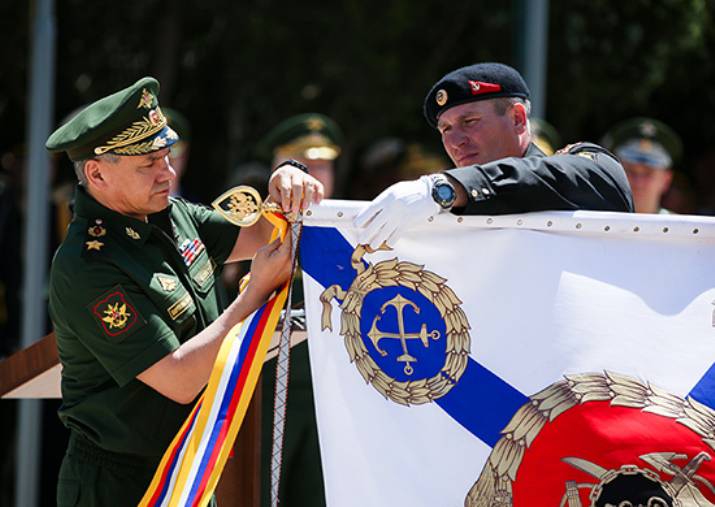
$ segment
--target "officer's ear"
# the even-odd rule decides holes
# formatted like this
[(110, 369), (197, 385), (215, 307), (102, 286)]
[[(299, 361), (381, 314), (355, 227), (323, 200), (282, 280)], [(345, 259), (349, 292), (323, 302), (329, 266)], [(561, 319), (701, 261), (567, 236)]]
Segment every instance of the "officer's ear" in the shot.
[(661, 182), (661, 195), (668, 191), (672, 183), (673, 177), (673, 172), (671, 169), (659, 170), (662, 171)]
[(515, 102), (512, 106), (510, 113), (517, 134), (523, 134), (527, 132), (528, 114), (527, 110), (526, 105), (520, 102)]
[(86, 179), (88, 183), (94, 186), (99, 188), (103, 188), (107, 186), (107, 181), (103, 173), (103, 169), (102, 165), (99, 160), (95, 159), (90, 159), (85, 163), (84, 168), (84, 174)]

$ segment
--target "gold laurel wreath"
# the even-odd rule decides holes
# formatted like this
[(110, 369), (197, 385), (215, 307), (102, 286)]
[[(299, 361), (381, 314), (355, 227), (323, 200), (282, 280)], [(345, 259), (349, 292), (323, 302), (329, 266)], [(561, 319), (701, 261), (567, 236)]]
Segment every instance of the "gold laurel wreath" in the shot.
[(715, 450), (715, 411), (691, 398), (683, 398), (671, 394), (649, 383), (644, 383), (635, 378), (611, 372), (570, 375), (530, 397), (530, 401), (521, 407), (502, 431), (502, 436), (493, 449), (479, 477), (465, 499), (465, 507), (512, 507), (512, 487), (525, 452), (545, 425), (576, 405), (592, 401), (610, 401), (611, 405), (633, 408), (670, 418), (689, 428), (701, 437), (703, 441)]
[[(347, 292), (338, 285), (329, 286), (321, 295), (320, 299), (323, 305), (322, 328), (332, 330), (331, 317), (331, 299), (342, 300), (341, 326), (340, 335), (344, 336), (345, 345), (351, 362), (355, 363), (362, 377), (386, 398), (405, 406), (428, 403), (445, 395), (459, 379), (466, 368), (471, 342), (467, 318), (460, 306), (462, 302), (446, 284), (447, 280), (427, 270), (423, 266), (409, 262), (392, 259), (364, 266), (362, 258), (365, 253), (375, 253), (370, 247), (359, 245), (352, 254), (352, 266), (358, 273)], [(413, 381), (398, 381), (385, 374), (371, 357), (361, 337), (360, 328), (360, 317), (364, 297), (374, 289), (401, 286), (417, 291), (435, 305), (445, 322), (447, 343), (445, 363), (440, 372), (430, 378)]]
[(117, 149), (136, 143), (162, 130), (168, 122), (158, 106), (156, 110), (158, 117), (157, 123), (152, 123), (149, 117), (144, 117), (139, 121), (133, 122), (131, 126), (115, 136), (111, 139), (103, 146), (96, 147), (94, 151), (97, 156), (113, 150), (118, 151)]
[(151, 140), (129, 145), (125, 147), (114, 149), (114, 153), (121, 155), (141, 155), (155, 151), (166, 146), (166, 139), (157, 137)]

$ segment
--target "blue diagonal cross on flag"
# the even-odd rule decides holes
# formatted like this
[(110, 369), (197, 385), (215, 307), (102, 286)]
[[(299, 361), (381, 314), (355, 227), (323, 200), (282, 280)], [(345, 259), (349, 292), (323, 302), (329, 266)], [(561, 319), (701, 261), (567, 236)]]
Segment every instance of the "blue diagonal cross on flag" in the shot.
[[(468, 504), (485, 486), (489, 473), (499, 479), (488, 487), (508, 491), (510, 505), (523, 505), (525, 483), (544, 498), (565, 499), (571, 479), (583, 485), (582, 498), (588, 499), (588, 478), (597, 485), (596, 469), (620, 476), (620, 466), (640, 466), (645, 474), (659, 474), (668, 491), (673, 466), (693, 470), (693, 488), (715, 473), (706, 457), (715, 457), (715, 449), (708, 447), (715, 436), (715, 332), (710, 325), (711, 302), (715, 297), (715, 270), (704, 261), (715, 252), (703, 236), (693, 240), (563, 233), (480, 226), (441, 217), (428, 227), (413, 230), (391, 250), (364, 254), (355, 270), (356, 235), (344, 210), (345, 222), (307, 220), (301, 246), (314, 385), (327, 498), (331, 505), (447, 505)], [(445, 353), (457, 343), (448, 331), (454, 310), (445, 311), (439, 297), (419, 289), (419, 277), (428, 270), (457, 296), (469, 327), (469, 353)], [(609, 418), (618, 416), (651, 427), (662, 423), (673, 439), (628, 445), (629, 432), (618, 433)], [(532, 478), (535, 457), (553, 469), (555, 485)], [(592, 438), (593, 449), (571, 443), (592, 429), (595, 420), (604, 439)], [(586, 213), (578, 223), (607, 218), (613, 222), (635, 220), (629, 215)], [(598, 460), (617, 437), (625, 454)], [(702, 457), (682, 452), (683, 439), (697, 440)], [(333, 330), (323, 329), (327, 306), (319, 299), (333, 286), (328, 310)], [(362, 477), (361, 488), (347, 488), (343, 474)], [(697, 461), (666, 461), (663, 452), (679, 453)], [(451, 357), (439, 376), (437, 362), (446, 356)], [(414, 274), (393, 277), (403, 264)], [(671, 495), (688, 495), (690, 482)], [(375, 274), (384, 281), (364, 289)], [(576, 456), (548, 457), (562, 449)], [(549, 440), (556, 427), (564, 441)], [(572, 220), (571, 214), (556, 214), (561, 222)], [(415, 482), (428, 464), (429, 475)], [(713, 435), (708, 437), (710, 411)], [(511, 476), (522, 470), (519, 482)]]

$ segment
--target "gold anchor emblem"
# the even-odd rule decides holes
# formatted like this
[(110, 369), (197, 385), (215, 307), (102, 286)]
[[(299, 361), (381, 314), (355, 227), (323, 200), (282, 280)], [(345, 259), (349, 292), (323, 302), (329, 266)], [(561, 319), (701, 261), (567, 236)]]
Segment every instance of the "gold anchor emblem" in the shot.
[(233, 188), (225, 192), (213, 201), (212, 205), (215, 210), (228, 221), (240, 227), (247, 227), (253, 225), (260, 219), (263, 214), (272, 213), (281, 213), (291, 222), (296, 220), (295, 214), (291, 213), (286, 214), (282, 210), (279, 205), (271, 202), (264, 202), (261, 198), (257, 190), (248, 186), (242, 185)]
[[(386, 398), (405, 406), (429, 403), (447, 394), (459, 380), (466, 369), (471, 340), (469, 333), (470, 328), (466, 315), (461, 307), (462, 302), (447, 284), (447, 280), (417, 264), (395, 258), (373, 264), (363, 261), (363, 255), (376, 252), (367, 245), (357, 245), (351, 257), (351, 265), (357, 274), (346, 292), (339, 284), (327, 287), (320, 297), (323, 308), (321, 329), (332, 329), (332, 300), (336, 298), (341, 309), (340, 330), (349, 358), (365, 381), (370, 384)], [(445, 324), (444, 337), (446, 344), (442, 367), (430, 377), (403, 381), (392, 377), (380, 368), (368, 349), (370, 343), (362, 336), (360, 322), (364, 299), (370, 292), (388, 287), (401, 287), (420, 294), (435, 307)], [(436, 340), (441, 339), (441, 333), (437, 331), (428, 332), (427, 324), (423, 324), (418, 332), (406, 332), (404, 314), (408, 305), (416, 313), (420, 313), (419, 306), (399, 294), (382, 305), (380, 314), (374, 318), (367, 336), (379, 354), (386, 356), (387, 352), (379, 347), (380, 341), (386, 339), (400, 339), (403, 353), (395, 360), (405, 364), (404, 373), (409, 376), (414, 373), (413, 363), (418, 360), (408, 352), (408, 340), (421, 340), (425, 347), (429, 347), (429, 339)], [(378, 329), (378, 322), (390, 307), (394, 307), (397, 313), (398, 333), (388, 333)], [(390, 250), (384, 246), (379, 250)]]
[[(403, 310), (406, 306), (410, 306), (416, 314), (420, 314), (420, 308), (413, 302), (398, 294), (397, 296), (383, 304), (380, 310), (380, 314), (374, 317), (368, 336), (371, 340), (375, 348), (383, 357), (387, 356), (387, 352), (380, 348), (379, 342), (384, 339), (400, 339), (403, 354), (397, 357), (397, 362), (406, 363), (404, 367), (404, 373), (411, 376), (414, 370), (411, 364), (419, 360), (410, 354), (407, 347), (407, 340), (414, 339), (420, 339), (423, 345), (428, 348), (429, 346), (429, 338), (436, 340), (440, 339), (440, 334), (438, 330), (434, 330), (427, 334), (427, 325), (423, 323), (418, 333), (405, 333), (404, 316)], [(388, 333), (381, 331), (377, 328), (377, 323), (385, 313), (389, 307), (394, 307), (397, 313), (398, 329), (399, 333)]]

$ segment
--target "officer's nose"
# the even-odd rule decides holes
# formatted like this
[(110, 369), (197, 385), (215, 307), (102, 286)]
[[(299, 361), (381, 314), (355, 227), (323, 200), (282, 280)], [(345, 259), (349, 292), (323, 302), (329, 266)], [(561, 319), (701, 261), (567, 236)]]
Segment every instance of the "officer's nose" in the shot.
[(445, 149), (453, 160), (465, 146), (469, 140), (467, 136), (455, 129), (451, 129), (447, 134), (443, 136), (443, 142)]
[(160, 182), (171, 181), (176, 177), (176, 173), (173, 167), (170, 162), (169, 156), (167, 155), (161, 159), (161, 169), (159, 172), (159, 178)]
[(449, 131), (447, 135), (446, 142), (451, 146), (457, 148), (466, 145), (469, 139), (467, 135), (466, 136), (464, 132), (457, 128), (454, 128)]

